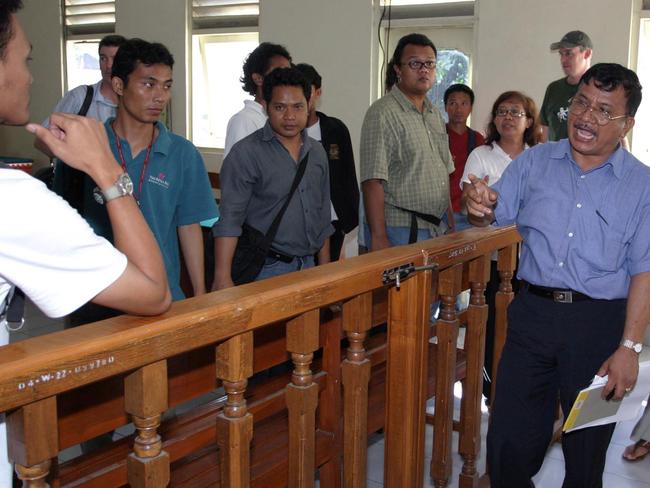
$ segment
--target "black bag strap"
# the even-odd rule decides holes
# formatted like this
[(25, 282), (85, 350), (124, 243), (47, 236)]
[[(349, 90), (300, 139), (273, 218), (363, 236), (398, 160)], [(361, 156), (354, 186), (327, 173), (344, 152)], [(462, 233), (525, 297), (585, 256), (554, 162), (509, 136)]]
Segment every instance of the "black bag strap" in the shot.
[(468, 155), (475, 149), (476, 145), (476, 132), (470, 128), (468, 128), (469, 133), (468, 134), (468, 140), (467, 153)]
[[(81, 214), (84, 214), (85, 207), (84, 182), (86, 177), (85, 173), (77, 169), (73, 168), (61, 161), (58, 162), (55, 171), (61, 171), (62, 188), (61, 192), (64, 199)], [(76, 115), (86, 116), (93, 99), (94, 89), (93, 85), (87, 85), (85, 97), (81, 107)]]
[(81, 116), (86, 116), (87, 113), (92, 102), (93, 97), (94, 93), (94, 87), (91, 85), (86, 85), (86, 94), (82, 105), (77, 114)]
[[(24, 313), (25, 295), (22, 290), (14, 286), (10, 290), (4, 301), (4, 303), (0, 304), (0, 325), (6, 327), (10, 331), (20, 330), (24, 322)], [(0, 162), (0, 168), (7, 169), (11, 168), (3, 162)]]
[(411, 221), (409, 235), (409, 245), (417, 241), (417, 234), (418, 230), (417, 217), (425, 221), (434, 225), (439, 226), (441, 222), (441, 218), (431, 214), (427, 214), (394, 205), (390, 204), (395, 208), (410, 213), (411, 217)]
[(291, 187), (290, 191), (286, 200), (282, 207), (274, 219), (265, 236), (266, 243), (270, 246), (279, 228), (280, 223), (296, 190), (301, 181), (306, 169), (307, 163), (309, 159), (309, 152), (301, 161), (299, 165)]

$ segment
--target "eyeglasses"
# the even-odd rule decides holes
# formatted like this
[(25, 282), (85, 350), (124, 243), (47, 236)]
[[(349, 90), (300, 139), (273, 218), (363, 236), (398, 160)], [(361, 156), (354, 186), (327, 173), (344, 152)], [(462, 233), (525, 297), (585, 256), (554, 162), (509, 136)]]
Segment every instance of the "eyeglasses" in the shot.
[(434, 70), (437, 64), (436, 61), (431, 60), (423, 61), (416, 60), (412, 60), (407, 63), (401, 63), (403, 64), (407, 64), (412, 70), (417, 71), (421, 70), (423, 67), (429, 70)]
[(626, 115), (613, 116), (606, 110), (592, 107), (585, 99), (580, 99), (573, 98), (569, 100), (569, 112), (577, 116), (582, 116), (588, 109), (594, 117), (599, 126), (603, 126), (614, 120), (629, 117)]
[(526, 112), (524, 111), (520, 111), (514, 108), (508, 109), (499, 108), (498, 110), (497, 108), (495, 115), (498, 117), (505, 117), (509, 115), (514, 118), (520, 118), (526, 116)]

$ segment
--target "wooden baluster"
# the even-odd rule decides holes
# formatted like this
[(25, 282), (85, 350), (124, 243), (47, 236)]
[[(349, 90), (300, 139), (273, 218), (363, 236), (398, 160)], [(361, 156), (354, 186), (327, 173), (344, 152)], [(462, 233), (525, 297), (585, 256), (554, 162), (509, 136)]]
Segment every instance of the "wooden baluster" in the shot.
[(320, 486), (330, 488), (340, 488), (342, 484), (343, 462), (343, 432), (342, 428), (343, 408), (343, 400), (341, 388), (342, 382), (342, 366), (341, 339), (343, 335), (341, 311), (334, 312), (336, 318), (327, 324), (320, 324), (321, 345), (323, 349), (322, 358), (322, 372), (326, 373), (324, 386), (321, 390), (319, 401), (317, 421), (317, 429), (332, 434), (331, 449), (333, 454), (324, 464), (319, 467), (319, 476)]
[(244, 396), (249, 377), (253, 375), (253, 332), (247, 332), (231, 338), (216, 347), (216, 374), (222, 381), (227, 398), (223, 411), (217, 416), (217, 441), (219, 446), (221, 473), (221, 486), (228, 488), (247, 488), (250, 484), (250, 445), (253, 433), (253, 417), (247, 410), (247, 405)]
[(505, 343), (507, 328), (507, 309), (514, 297), (514, 294), (511, 281), (513, 277), (516, 266), (518, 248), (518, 244), (513, 244), (500, 250), (499, 249), (497, 267), (500, 278), (499, 289), (496, 294), (495, 303), (495, 335), (494, 339), (491, 392), (492, 401), (494, 401), (498, 366), (503, 347)]
[(370, 378), (371, 366), (370, 360), (366, 356), (364, 344), (368, 331), (371, 327), (372, 301), (372, 293), (366, 293), (355, 297), (343, 304), (343, 328), (346, 332), (349, 343), (346, 358), (341, 365), (344, 391), (344, 487), (349, 488), (362, 488), (366, 486), (367, 474), (367, 424), (368, 402), (368, 383)]
[(485, 299), (486, 284), (490, 276), (490, 254), (472, 260), (469, 264), (469, 280), (471, 284), (471, 292), (470, 303), (467, 313), (467, 323), (464, 347), (466, 355), (466, 376), (463, 387), (463, 391), (459, 438), (459, 451), (464, 461), (462, 471), (459, 477), (459, 485), (463, 488), (477, 488), (479, 479), (476, 467), (476, 460), (480, 451), (481, 439), (480, 433), (481, 421), (481, 407), (483, 379), (483, 370), (485, 347), (485, 331), (488, 311)]
[(457, 343), (459, 324), (455, 308), (457, 297), (461, 290), (463, 265), (461, 263), (441, 271), (439, 275), (439, 291), (441, 302), (440, 317), (436, 324), (437, 336), (437, 352), (434, 425), (434, 439), (430, 473), (436, 487), (446, 487), (452, 471), (452, 441), (454, 397), (453, 392), (456, 379)]
[(430, 310), (430, 292), (432, 281), (432, 271), (418, 272), (402, 283), (400, 289), (393, 287), (389, 290), (387, 361), (384, 482), (386, 487), (418, 488), (423, 484), (425, 413), (427, 396), (428, 350)]
[(134, 442), (133, 451), (127, 458), (127, 475), (130, 486), (134, 488), (155, 488), (167, 486), (170, 478), (169, 456), (162, 448), (162, 441), (158, 431), (162, 413), (168, 408), (167, 369), (167, 363), (165, 359), (138, 369), (124, 378), (124, 395), (125, 411), (131, 415), (136, 431), (136, 437)]
[(316, 309), (304, 313), (298, 317), (287, 322), (287, 332), (286, 337), (287, 349), (290, 353), (294, 366), (291, 383), (286, 386), (286, 398), (289, 417), (289, 449), (288, 472), (288, 486), (292, 488), (296, 487), (307, 488), (314, 486), (315, 468), (315, 414), (318, 403), (318, 386), (313, 380), (312, 372), (310, 368), (314, 352), (319, 348), (319, 319), (320, 311)]
[(23, 488), (49, 488), (46, 478), (49, 474), (52, 458), (58, 455), (58, 431), (56, 397), (50, 397), (21, 407), (7, 415), (8, 454), (11, 462), (15, 463), (15, 470), (22, 483)]

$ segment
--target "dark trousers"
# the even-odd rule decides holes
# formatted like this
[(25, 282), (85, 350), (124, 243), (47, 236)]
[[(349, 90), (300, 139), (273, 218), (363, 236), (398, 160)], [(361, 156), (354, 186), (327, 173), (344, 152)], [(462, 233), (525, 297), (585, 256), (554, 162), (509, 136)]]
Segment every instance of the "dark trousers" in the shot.
[[(508, 333), (498, 370), (496, 396), (493, 400), (491, 420), (487, 440), (487, 461), (492, 487), (534, 487), (531, 479), (540, 469), (551, 439), (557, 401), (559, 395), (563, 412), (567, 415), (580, 389), (586, 387), (602, 364), (618, 347), (624, 327), (626, 300), (598, 301), (585, 301), (569, 304), (557, 303), (522, 290), (508, 308)], [(562, 436), (566, 472), (563, 487), (601, 487), (607, 449), (615, 424), (583, 429)]]

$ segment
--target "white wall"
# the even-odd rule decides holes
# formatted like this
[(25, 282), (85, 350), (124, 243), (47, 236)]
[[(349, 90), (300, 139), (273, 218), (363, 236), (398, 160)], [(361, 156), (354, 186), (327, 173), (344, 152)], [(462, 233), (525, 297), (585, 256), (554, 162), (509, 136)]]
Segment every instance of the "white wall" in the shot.
[[(50, 112), (56, 103), (61, 98), (63, 84), (61, 67), (62, 59), (62, 53), (61, 26), (57, 21), (61, 16), (59, 0), (27, 0), (18, 15), (25, 31), (33, 46), (31, 68), (34, 79), (31, 92), (30, 113), (31, 120), (41, 122)], [(46, 157), (33, 148), (33, 136), (20, 127), (0, 126), (0, 155), (10, 156), (27, 157), (35, 159), (38, 164), (43, 165), (48, 162)]]
[(371, 89), (376, 69), (376, 58), (373, 54), (373, 40), (376, 34), (373, 4), (372, 0), (260, 0), (260, 42), (265, 41), (280, 43), (287, 47), (295, 63), (306, 62), (313, 65), (323, 78), (323, 95), (321, 103), (321, 110), (344, 121), (350, 130), (355, 152), (358, 157), (358, 145), (363, 117), (371, 101)]
[(587, 33), (594, 44), (593, 62), (615, 62), (628, 65), (629, 45), (632, 14), (639, 3), (635, 0), (478, 0), (475, 14), (477, 18), (475, 59), (473, 83), (476, 99), (473, 119), (475, 127), (484, 127), (493, 102), (501, 92), (512, 89), (522, 91), (531, 96), (540, 106), (548, 83), (563, 76), (560, 66), (558, 54), (550, 51), (550, 44), (561, 39), (566, 32), (578, 29)]
[(188, 28), (189, 24), (188, 15), (188, 2), (181, 0), (116, 0), (116, 32), (128, 38), (133, 37), (139, 37), (151, 42), (159, 42), (165, 45), (174, 56), (175, 62), (173, 71), (172, 104), (172, 131), (187, 138), (188, 132), (189, 106), (187, 102), (188, 86), (191, 86), (188, 76), (188, 65), (189, 41)]

